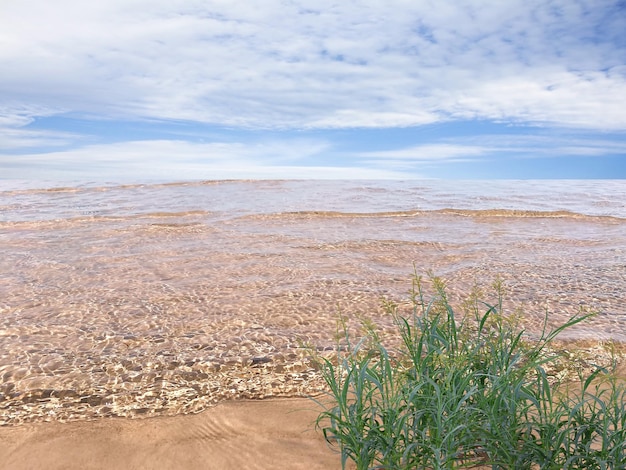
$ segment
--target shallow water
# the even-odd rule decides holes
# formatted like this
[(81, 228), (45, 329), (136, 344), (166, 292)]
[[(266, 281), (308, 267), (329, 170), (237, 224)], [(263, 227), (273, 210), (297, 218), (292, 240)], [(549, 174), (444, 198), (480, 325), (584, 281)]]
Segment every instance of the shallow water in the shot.
[(626, 182), (393, 182), (247, 181), (132, 185), (125, 186), (86, 184), (62, 188), (34, 188), (31, 182), (0, 182), (0, 285), (0, 422), (9, 424), (32, 420), (81, 419), (105, 415), (137, 416), (197, 411), (226, 398), (307, 394), (322, 386), (302, 345), (328, 350), (334, 348), (338, 311), (352, 318), (370, 316), (387, 329), (390, 319), (382, 313), (381, 298), (406, 299), (414, 264), (419, 275), (431, 271), (447, 280), (454, 303), (475, 284), (487, 286), (500, 276), (507, 288), (506, 304), (511, 312), (523, 306), (522, 322), (530, 332), (539, 330), (547, 307), (551, 324), (557, 324), (584, 307), (598, 311), (596, 318), (568, 332), (569, 338), (626, 341)]

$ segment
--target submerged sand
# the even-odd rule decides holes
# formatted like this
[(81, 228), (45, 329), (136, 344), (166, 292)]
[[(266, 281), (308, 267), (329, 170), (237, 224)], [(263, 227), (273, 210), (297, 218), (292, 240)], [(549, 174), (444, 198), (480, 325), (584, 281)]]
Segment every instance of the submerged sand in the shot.
[(327, 446), (321, 433), (316, 431), (314, 423), (320, 409), (312, 400), (304, 398), (236, 401), (224, 402), (202, 413), (191, 415), (142, 419), (102, 418), (97, 420), (65, 423), (51, 422), (0, 428), (0, 469), (15, 470), (29, 469), (70, 470), (122, 469), (126, 470), (159, 469), (260, 469), (337, 469), (341, 467), (339, 455)]
[[(325, 352), (335, 348), (339, 312), (357, 329), (362, 319), (376, 323), (386, 334), (394, 326), (382, 307), (382, 299), (407, 302), (413, 264), (420, 275), (430, 270), (447, 281), (450, 301), (457, 309), (476, 283), (485, 291), (484, 301), (497, 300), (489, 286), (498, 277), (505, 287), (505, 310), (520, 317), (521, 326), (533, 333), (541, 331), (547, 308), (551, 327), (560, 324), (584, 307), (599, 314), (568, 332), (573, 340), (626, 342), (626, 308), (624, 304), (626, 221), (567, 217), (517, 217), (456, 215), (437, 213), (419, 215), (292, 213), (227, 218), (193, 213), (120, 218), (96, 218), (3, 224), (0, 239), (0, 426), (45, 421), (71, 421), (105, 417), (149, 417), (196, 413), (228, 399), (308, 396), (319, 391), (321, 381), (308, 360), (310, 350)], [(434, 291), (425, 280), (427, 297)]]

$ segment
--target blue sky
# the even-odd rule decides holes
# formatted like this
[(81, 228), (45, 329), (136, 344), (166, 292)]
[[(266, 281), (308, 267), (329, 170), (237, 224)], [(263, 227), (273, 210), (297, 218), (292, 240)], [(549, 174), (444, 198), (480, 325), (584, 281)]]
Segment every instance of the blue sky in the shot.
[(0, 178), (68, 180), (162, 180), (258, 178), (626, 178), (626, 2), (614, 0), (438, 0), (339, 1), (135, 0), (3, 0), (0, 4)]

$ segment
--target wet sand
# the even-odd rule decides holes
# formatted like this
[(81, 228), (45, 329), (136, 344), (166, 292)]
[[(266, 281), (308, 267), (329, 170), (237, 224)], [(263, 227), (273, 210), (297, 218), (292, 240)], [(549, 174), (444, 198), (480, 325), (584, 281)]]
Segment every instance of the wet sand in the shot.
[(250, 400), (225, 402), (200, 414), (145, 419), (103, 418), (91, 421), (65, 423), (51, 422), (0, 428), (0, 469), (13, 470), (39, 469), (54, 470), (83, 470), (204, 469), (285, 469), (329, 470), (341, 468), (339, 455), (328, 447), (321, 434), (314, 429), (314, 422), (319, 410), (310, 399), (273, 399), (257, 401)]

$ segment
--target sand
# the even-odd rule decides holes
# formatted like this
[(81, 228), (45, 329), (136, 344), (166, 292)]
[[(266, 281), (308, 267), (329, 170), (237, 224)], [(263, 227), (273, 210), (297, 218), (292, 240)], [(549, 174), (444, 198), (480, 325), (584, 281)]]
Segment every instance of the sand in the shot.
[(93, 421), (39, 423), (0, 428), (0, 468), (13, 470), (32, 469), (60, 470), (79, 469), (84, 470), (107, 469), (141, 470), (146, 469), (291, 469), (337, 469), (341, 468), (339, 455), (328, 447), (321, 434), (313, 428), (319, 409), (310, 399), (269, 399), (224, 402), (200, 414), (144, 419), (104, 418)]

